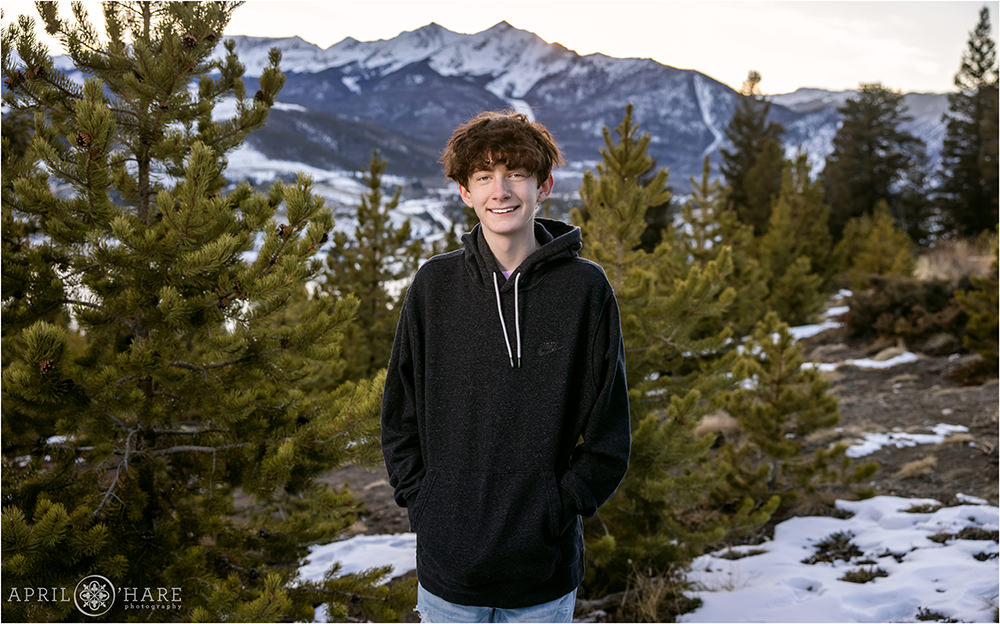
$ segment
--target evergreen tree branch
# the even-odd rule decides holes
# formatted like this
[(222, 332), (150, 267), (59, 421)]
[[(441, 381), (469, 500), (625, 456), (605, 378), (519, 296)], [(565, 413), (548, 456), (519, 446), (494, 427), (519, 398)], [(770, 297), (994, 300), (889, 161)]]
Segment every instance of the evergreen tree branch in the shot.
[(230, 444), (217, 447), (207, 446), (183, 445), (176, 446), (163, 449), (158, 449), (150, 453), (154, 455), (163, 455), (184, 452), (203, 452), (214, 453), (221, 450), (226, 450), (236, 448), (242, 448), (248, 446), (248, 443), (241, 443), (237, 444)]
[(623, 591), (610, 594), (597, 599), (587, 600), (578, 598), (575, 607), (575, 612), (580, 614), (591, 613), (598, 610), (607, 610), (619, 606), (624, 603), (631, 592), (629, 591)]
[(138, 429), (130, 429), (125, 442), (124, 457), (115, 467), (115, 474), (101, 501), (94, 511), (92, 516), (96, 517), (107, 502), (112, 497), (124, 505), (124, 503), (114, 492), (115, 487), (120, 484), (120, 480), (121, 472), (123, 467), (127, 473), (132, 438), (138, 431)]
[(151, 396), (162, 396), (174, 399), (178, 401), (184, 401), (186, 397), (183, 397), (175, 393), (164, 391), (153, 391)]
[(128, 427), (118, 418), (111, 414), (108, 414), (109, 418), (115, 422), (123, 431), (129, 431)]
[(188, 369), (197, 372), (202, 372), (205, 383), (208, 383), (208, 372), (206, 368), (197, 366), (186, 362), (178, 361), (173, 361), (166, 364), (169, 366)]
[[(327, 589), (322, 591), (325, 594), (345, 597), (353, 601), (356, 600), (364, 600), (388, 603), (389, 601), (388, 597), (381, 597), (340, 590)], [(324, 602), (329, 602), (329, 600), (324, 600)]]
[[(64, 95), (71, 100), (76, 101), (82, 100), (82, 95), (73, 92), (52, 79), (47, 72), (40, 78), (46, 83), (50, 85), (59, 91)], [(36, 103), (41, 105), (41, 101), (36, 96)]]
[(205, 428), (203, 429), (184, 430), (166, 429), (150, 429), (150, 433), (157, 435), (200, 435), (208, 433), (229, 433), (229, 430), (216, 428)]
[(202, 140), (208, 147), (214, 147), (226, 140), (238, 135), (246, 133), (250, 127), (245, 125), (234, 123), (230, 131), (220, 135), (213, 140), (209, 141)]
[(98, 304), (93, 303), (79, 300), (67, 299), (63, 299), (58, 302), (62, 304), (77, 305), (91, 308), (102, 312), (106, 311), (104, 307)]
[(188, 369), (189, 370), (205, 372), (210, 369), (222, 368), (246, 362), (267, 354), (284, 351), (279, 347), (265, 350), (245, 355), (235, 359), (207, 364), (200, 366), (182, 361), (172, 361), (167, 364), (169, 366)]
[(68, 444), (59, 444), (61, 443), (53, 444), (50, 443), (46, 445), (52, 448), (67, 450), (71, 450), (75, 452), (87, 452), (95, 450), (97, 448), (94, 446), (76, 446)]

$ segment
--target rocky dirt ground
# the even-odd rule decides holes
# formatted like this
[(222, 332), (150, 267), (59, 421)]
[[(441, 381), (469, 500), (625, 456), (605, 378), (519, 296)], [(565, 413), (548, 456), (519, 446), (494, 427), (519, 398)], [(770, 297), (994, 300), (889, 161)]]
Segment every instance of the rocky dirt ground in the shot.
[[(839, 426), (845, 439), (860, 439), (862, 432), (883, 433), (896, 431), (917, 434), (930, 434), (933, 426), (940, 424), (964, 426), (969, 431), (948, 436), (944, 443), (898, 448), (889, 445), (868, 456), (881, 466), (870, 485), (878, 494), (934, 498), (945, 504), (955, 503), (959, 493), (984, 499), (994, 505), (998, 505), (998, 379), (994, 378), (979, 385), (964, 385), (952, 379), (952, 373), (979, 356), (954, 356), (934, 357), (918, 354), (918, 360), (884, 369), (866, 369), (847, 365), (823, 375), (832, 383), (831, 392), (838, 398), (841, 420)], [(876, 344), (853, 347), (839, 340), (841, 330), (833, 330), (802, 343), (807, 361), (842, 362), (853, 359), (879, 359), (894, 355), (902, 349)]]

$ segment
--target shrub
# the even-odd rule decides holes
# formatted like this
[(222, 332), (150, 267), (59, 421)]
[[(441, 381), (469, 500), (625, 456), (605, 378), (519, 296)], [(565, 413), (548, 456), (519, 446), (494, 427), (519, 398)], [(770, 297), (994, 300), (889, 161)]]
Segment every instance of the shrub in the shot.
[(839, 580), (856, 583), (860, 584), (870, 582), (879, 577), (887, 577), (888, 573), (883, 568), (872, 566), (867, 568), (860, 568), (847, 572)]
[(885, 202), (880, 202), (872, 215), (865, 215), (849, 220), (845, 228), (842, 237), (835, 247), (833, 253), (834, 268), (846, 274), (852, 288), (863, 288), (869, 285), (873, 277), (887, 275), (912, 276), (915, 266), (915, 262), (912, 251), (913, 244), (906, 232), (896, 227)]
[(869, 276), (871, 288), (854, 292), (850, 299), (850, 310), (844, 317), (848, 335), (857, 339), (870, 339), (903, 340), (909, 347), (935, 355), (948, 354), (962, 349), (959, 337), (965, 334), (968, 316), (955, 298), (956, 288), (946, 281), (921, 281), (914, 278), (898, 276)]
[(863, 553), (857, 545), (852, 542), (854, 534), (848, 531), (839, 531), (828, 536), (816, 544), (816, 553), (810, 557), (802, 560), (802, 563), (811, 565), (822, 562), (831, 563), (836, 560), (850, 561), (853, 557), (860, 557)]
[(966, 347), (980, 354), (985, 370), (996, 374), (1000, 352), (998, 345), (998, 307), (1000, 300), (998, 292), (997, 264), (995, 260), (989, 276), (974, 275), (970, 279), (971, 283), (970, 288), (956, 292), (955, 297), (961, 309), (968, 318), (967, 331), (963, 336), (963, 342)]

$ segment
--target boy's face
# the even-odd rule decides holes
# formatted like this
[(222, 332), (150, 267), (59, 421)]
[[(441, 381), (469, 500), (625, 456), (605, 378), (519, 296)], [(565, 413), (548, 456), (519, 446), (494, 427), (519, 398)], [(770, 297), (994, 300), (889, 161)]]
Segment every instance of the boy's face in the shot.
[(466, 204), (474, 209), (485, 231), (494, 235), (507, 236), (533, 236), (534, 228), (533, 221), (537, 205), (550, 194), (554, 181), (551, 175), (540, 185), (535, 176), (523, 167), (508, 168), (501, 163), (491, 169), (475, 171), (470, 177), (467, 186), (459, 185), (460, 195)]

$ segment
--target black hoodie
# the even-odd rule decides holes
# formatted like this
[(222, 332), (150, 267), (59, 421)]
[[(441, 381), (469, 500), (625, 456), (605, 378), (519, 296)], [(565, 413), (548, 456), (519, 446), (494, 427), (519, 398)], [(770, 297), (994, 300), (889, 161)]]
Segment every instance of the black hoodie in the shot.
[(592, 515), (614, 492), (626, 471), (630, 440), (624, 353), (616, 298), (601, 267), (577, 256), (581, 246), (580, 228), (538, 217), (534, 234), (541, 245), (505, 280), (479, 226), (463, 237), (464, 249), (434, 257), (419, 269), (405, 298), (390, 360), (382, 405), (382, 447), (397, 504), (407, 507), (411, 526), (417, 534), (417, 576), (426, 590), (455, 604), (516, 609), (551, 601), (573, 590), (582, 581), (584, 568), (581, 515)]

